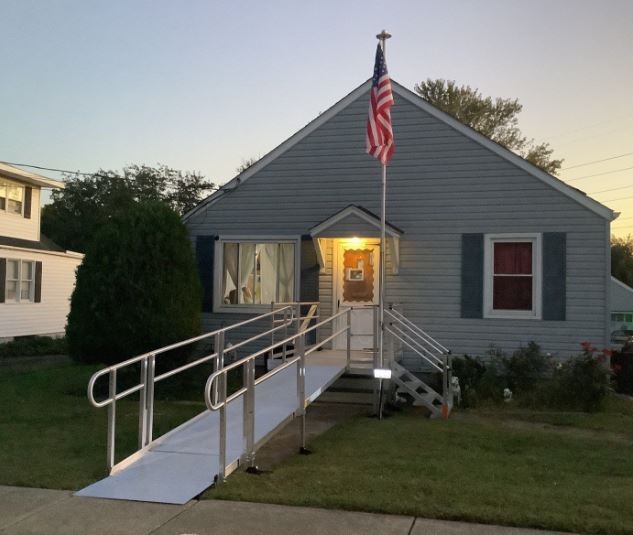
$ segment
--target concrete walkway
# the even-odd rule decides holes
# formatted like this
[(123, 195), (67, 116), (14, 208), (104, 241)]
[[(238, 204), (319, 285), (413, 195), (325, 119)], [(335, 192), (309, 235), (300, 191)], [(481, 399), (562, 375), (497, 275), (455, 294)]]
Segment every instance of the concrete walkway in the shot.
[(140, 502), (75, 497), (68, 491), (62, 491), (0, 486), (0, 535), (32, 534), (45, 535), (230, 535), (271, 535), (292, 534), (313, 535), (326, 533), (330, 535), (523, 535), (544, 535), (550, 532), (455, 522), (436, 521), (404, 516), (350, 512), (311, 508), (210, 500), (206, 501), (192, 501), (182, 506)]

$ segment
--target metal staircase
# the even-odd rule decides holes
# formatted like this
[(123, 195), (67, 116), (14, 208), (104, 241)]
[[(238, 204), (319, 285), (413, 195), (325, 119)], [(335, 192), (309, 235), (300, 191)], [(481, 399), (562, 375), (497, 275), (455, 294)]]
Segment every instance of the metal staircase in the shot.
[[(394, 394), (407, 394), (413, 398), (414, 405), (426, 407), (429, 411), (431, 418), (448, 418), (453, 406), (452, 379), (452, 357), (450, 351), (427, 333), (407, 318), (393, 306), (389, 306), (385, 311), (385, 331), (388, 336), (389, 357), (392, 374), (391, 378), (395, 387)], [(419, 361), (414, 368), (432, 372), (439, 372), (441, 376), (441, 394), (408, 369), (402, 363), (405, 356)]]

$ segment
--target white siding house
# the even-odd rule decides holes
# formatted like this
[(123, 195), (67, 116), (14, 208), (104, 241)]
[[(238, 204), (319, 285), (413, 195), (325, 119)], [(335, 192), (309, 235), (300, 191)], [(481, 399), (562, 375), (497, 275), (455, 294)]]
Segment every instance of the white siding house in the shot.
[[(493, 345), (509, 352), (533, 340), (545, 350), (562, 357), (578, 353), (584, 339), (606, 347), (610, 331), (610, 223), (616, 216), (613, 211), (443, 113), (407, 89), (393, 82), (395, 104), (391, 109), (396, 150), (388, 168), (386, 301), (399, 305), (408, 318), (456, 353), (483, 354)], [(378, 296), (364, 277), (377, 274), (381, 185), (380, 165), (365, 153), (365, 131), (370, 85), (367, 81), (184, 216), (196, 246), (202, 283), (205, 290), (204, 320), (207, 330), (238, 321), (266, 308), (261, 288), (264, 280), (273, 276), (272, 287), (295, 301), (320, 301), (323, 313), (328, 315), (352, 303), (375, 303)], [(261, 255), (275, 255), (275, 244), (294, 244), (296, 255), (291, 277), (273, 269), (267, 276), (260, 264)], [(369, 342), (358, 334), (361, 349)]]
[(80, 253), (65, 251), (40, 233), (40, 195), (42, 187), (64, 187), (61, 182), (28, 172), (0, 162), (0, 340), (8, 340), (17, 336), (36, 335), (58, 335), (63, 333), (75, 282), (75, 272), (83, 257)]

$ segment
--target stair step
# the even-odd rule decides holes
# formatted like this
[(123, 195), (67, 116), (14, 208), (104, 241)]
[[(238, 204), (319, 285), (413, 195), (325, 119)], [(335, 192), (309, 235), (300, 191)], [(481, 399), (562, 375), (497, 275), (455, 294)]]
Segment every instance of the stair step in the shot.
[(327, 390), (319, 396), (319, 401), (323, 402), (347, 404), (373, 405), (373, 393), (351, 392), (347, 392)]

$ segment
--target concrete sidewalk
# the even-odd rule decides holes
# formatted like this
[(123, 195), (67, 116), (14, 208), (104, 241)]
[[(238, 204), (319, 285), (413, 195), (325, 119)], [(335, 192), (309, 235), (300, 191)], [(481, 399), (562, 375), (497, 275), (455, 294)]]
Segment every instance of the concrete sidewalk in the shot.
[(292, 534), (313, 535), (325, 533), (332, 535), (532, 535), (551, 533), (543, 531), (454, 522), (436, 521), (404, 516), (351, 512), (311, 508), (210, 500), (206, 501), (192, 501), (183, 506), (166, 505), (150, 503), (74, 497), (69, 491), (62, 491), (0, 486), (0, 535), (32, 534), (45, 535), (186, 535), (269, 535)]

